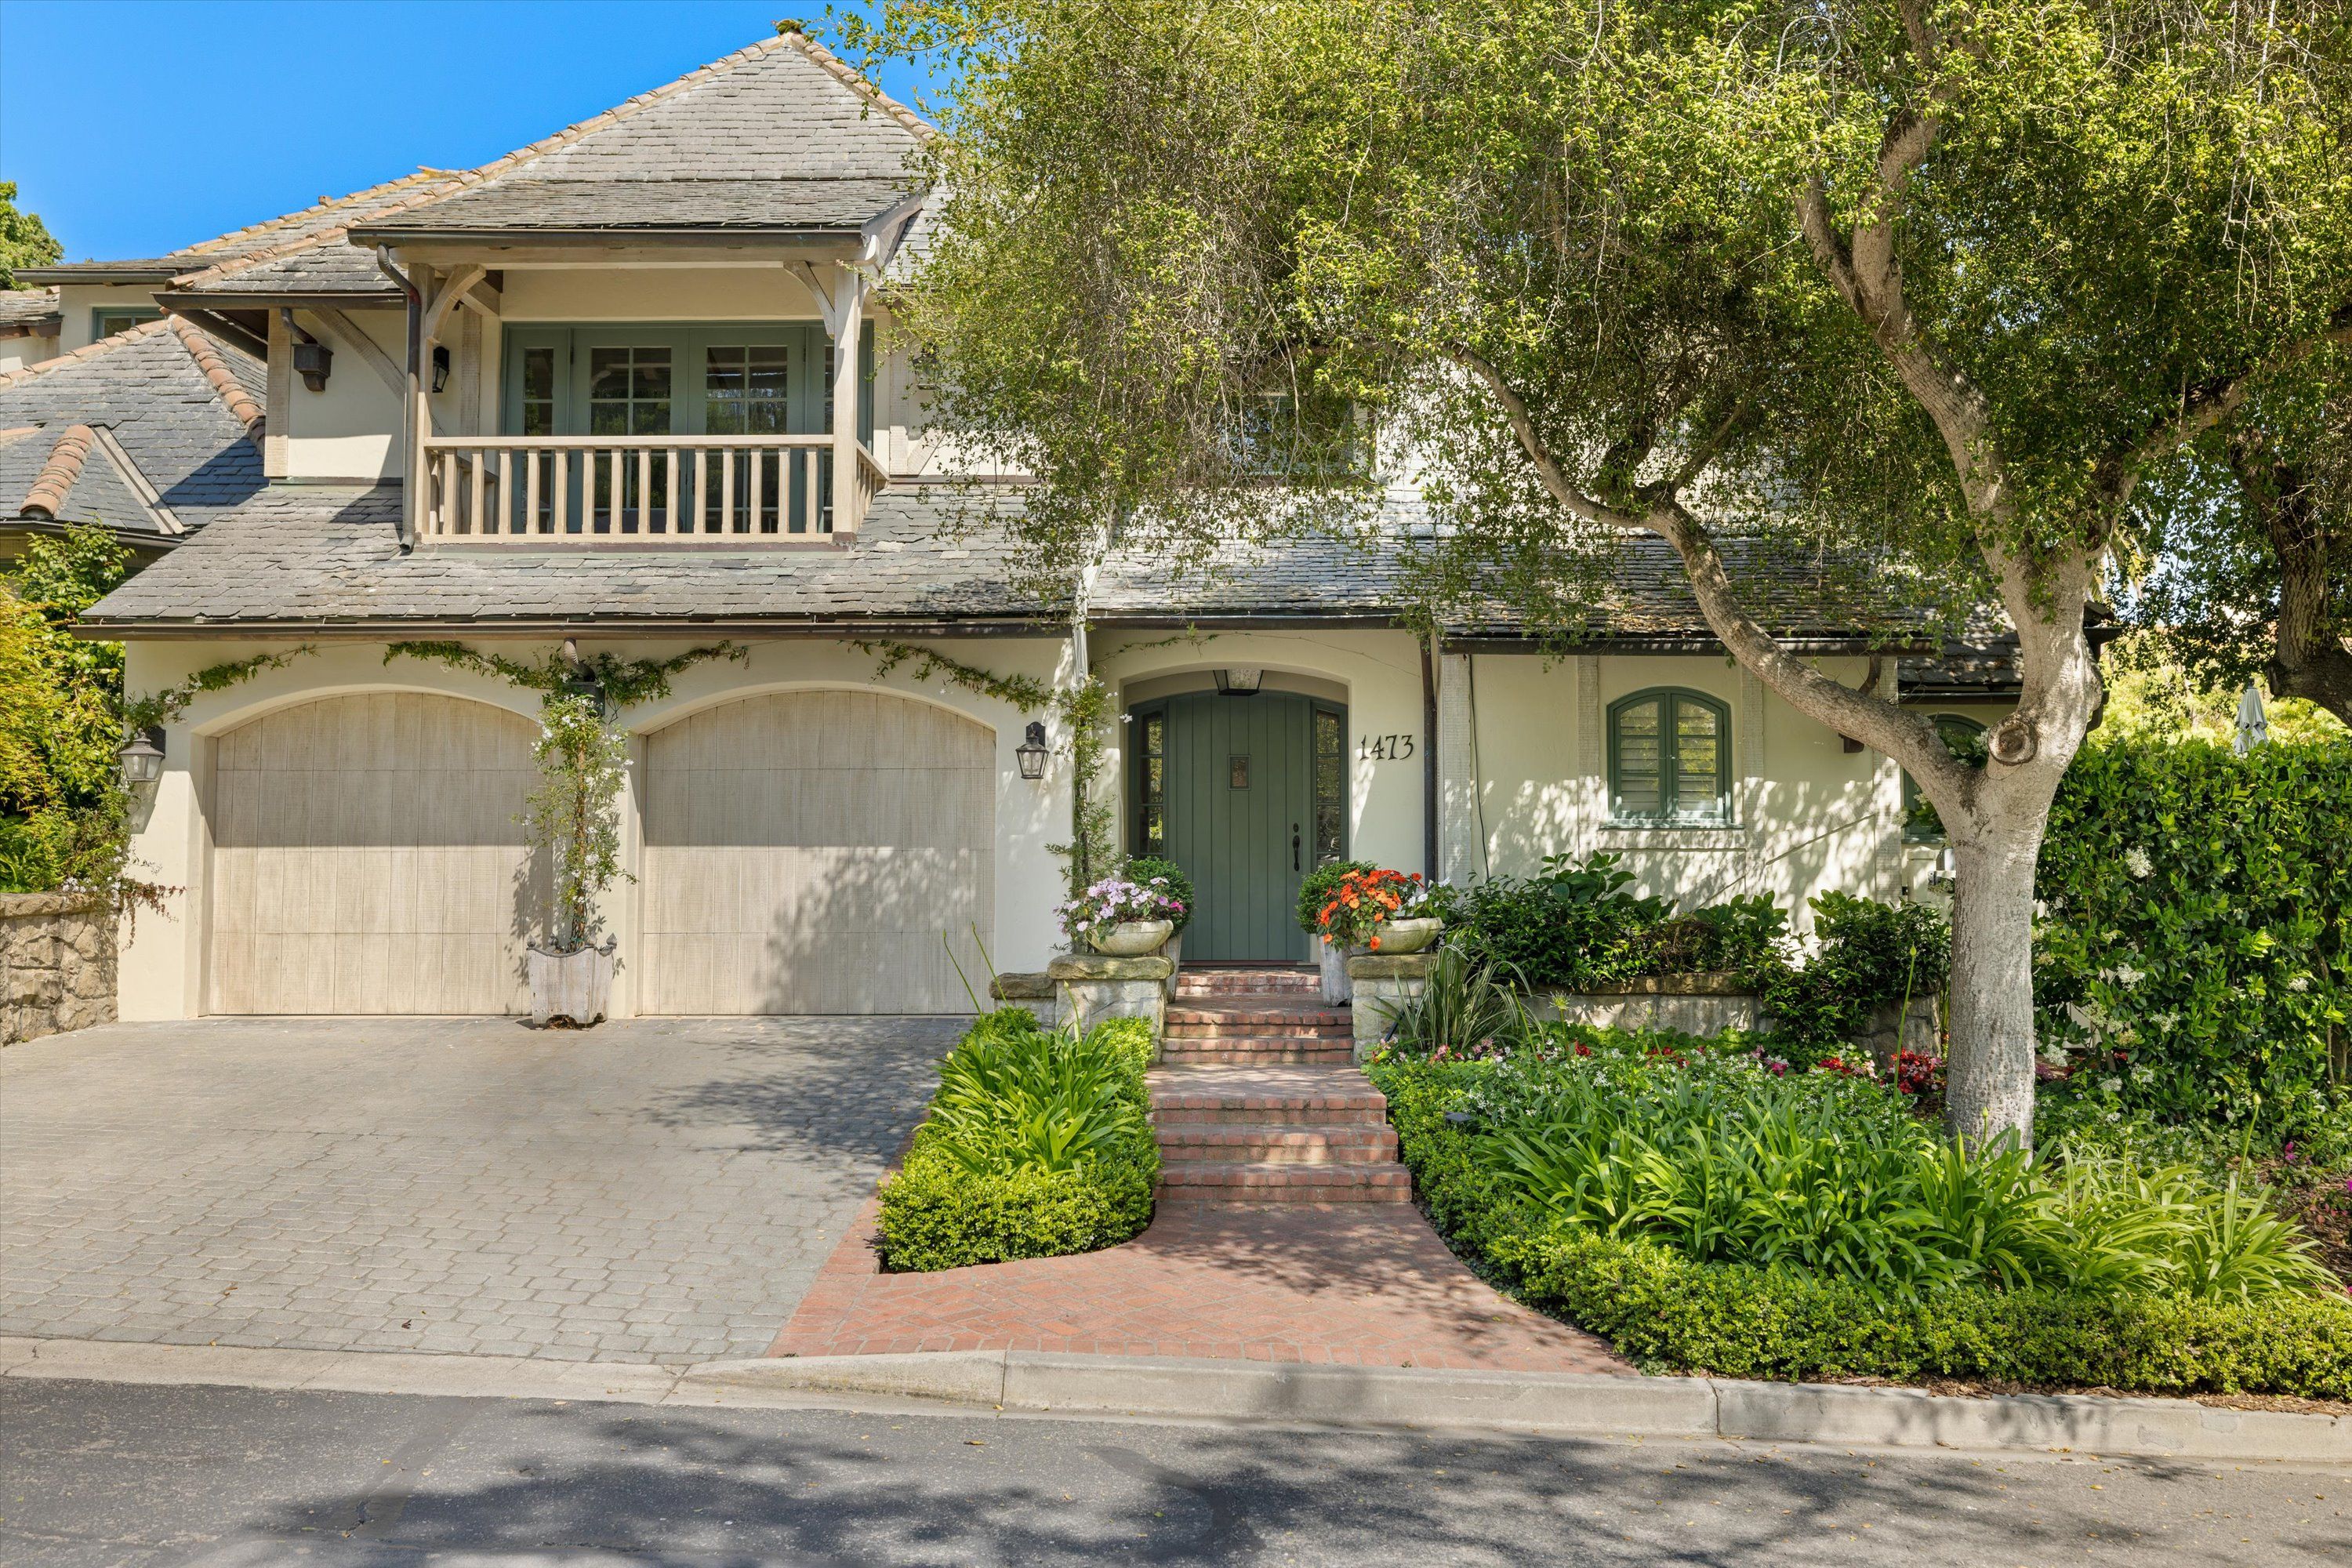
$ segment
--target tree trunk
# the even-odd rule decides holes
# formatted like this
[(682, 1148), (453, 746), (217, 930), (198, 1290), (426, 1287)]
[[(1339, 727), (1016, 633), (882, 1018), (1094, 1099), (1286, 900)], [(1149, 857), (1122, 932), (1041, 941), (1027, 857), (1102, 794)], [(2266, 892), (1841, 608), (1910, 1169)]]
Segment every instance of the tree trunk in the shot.
[(2035, 1026), (2032, 952), (2035, 866), (2046, 820), (2046, 809), (2028, 822), (2007, 817), (1974, 834), (1951, 837), (1955, 878), (1952, 924), (1950, 1041), (1945, 1096), (1946, 1131), (1977, 1148), (2011, 1134), (2023, 1146), (2031, 1146), (2034, 1101)]

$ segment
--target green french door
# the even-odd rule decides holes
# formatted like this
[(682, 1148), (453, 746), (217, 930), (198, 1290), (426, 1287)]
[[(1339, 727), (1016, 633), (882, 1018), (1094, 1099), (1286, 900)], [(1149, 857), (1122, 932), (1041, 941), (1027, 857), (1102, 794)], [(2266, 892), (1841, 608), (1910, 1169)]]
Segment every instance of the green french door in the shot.
[[(832, 347), (828, 335), (814, 323), (680, 323), (515, 326), (506, 332), (501, 430), (509, 435), (559, 437), (819, 435), (832, 427)], [(776, 455), (744, 452), (727, 459), (739, 469), (732, 492), (736, 515), (720, 530), (717, 488), (706, 499), (705, 531), (772, 534), (807, 531), (806, 489), (813, 472), (819, 488), (818, 531), (830, 531), (830, 453), (819, 454), (814, 464), (785, 463)], [(593, 528), (625, 533), (672, 531), (666, 468), (656, 463), (642, 475), (630, 464), (569, 485), (568, 532)], [(859, 438), (871, 443), (873, 420), (871, 343), (866, 342), (859, 415)], [(752, 516), (749, 467), (761, 463), (758, 516)], [(542, 509), (552, 506), (553, 484), (541, 484)]]
[(1194, 918), (1183, 939), (1185, 961), (1306, 963), (1312, 952), (1294, 917), (1298, 887), (1307, 870), (1345, 854), (1344, 710), (1296, 693), (1262, 691), (1254, 695), (1184, 694), (1138, 707), (1131, 721), (1136, 781), (1131, 841), (1137, 853), (1165, 855), (1182, 868), (1195, 887)]

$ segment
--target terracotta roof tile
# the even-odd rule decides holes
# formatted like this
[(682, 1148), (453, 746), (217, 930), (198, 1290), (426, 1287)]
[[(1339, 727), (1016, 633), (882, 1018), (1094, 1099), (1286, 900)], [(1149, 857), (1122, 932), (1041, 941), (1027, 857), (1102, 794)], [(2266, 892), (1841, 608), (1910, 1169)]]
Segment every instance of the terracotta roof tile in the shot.
[(257, 440), (267, 410), (229, 366), (211, 339), (178, 316), (166, 318), (205, 377), (231, 412)]
[(21, 500), (19, 513), (50, 520), (57, 516), (73, 487), (96, 440), (96, 433), (89, 425), (78, 424), (68, 427), (57, 439), (35, 481)]

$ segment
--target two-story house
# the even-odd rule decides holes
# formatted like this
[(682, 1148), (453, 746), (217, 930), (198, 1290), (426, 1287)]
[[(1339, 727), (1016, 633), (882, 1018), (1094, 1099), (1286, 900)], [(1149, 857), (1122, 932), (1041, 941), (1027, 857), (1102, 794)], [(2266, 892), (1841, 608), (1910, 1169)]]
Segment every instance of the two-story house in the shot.
[[(477, 170), (425, 173), (152, 263), (47, 269), (79, 332), (77, 289), (134, 289), (168, 319), (79, 346), (0, 384), (1, 506), (15, 506), (82, 427), (78, 483), (48, 486), (49, 518), (129, 519), (139, 484), (112, 459), (143, 416), (100, 395), (138, 370), (208, 421), (216, 441), (206, 474), (136, 468), (173, 521), (168, 550), (88, 616), (88, 633), (126, 642), (134, 692), (255, 653), (309, 651), (194, 700), (165, 731), (162, 779), (142, 790), (135, 853), (171, 892), (165, 914), (140, 918), (121, 963), (123, 1016), (517, 1012), (525, 1003), (520, 955), (540, 918), (519, 816), (534, 778), (537, 693), (393, 645), (434, 640), (531, 661), (560, 646), (656, 658), (731, 638), (749, 652), (683, 669), (667, 697), (625, 709), (625, 881), (610, 900), (620, 1015), (962, 1011), (964, 974), (1045, 965), (1074, 787), (1063, 734), (1026, 747), (1034, 713), (903, 661), (884, 671), (872, 644), (917, 643), (992, 673), (1066, 684), (1090, 667), (1115, 705), (1114, 789), (1128, 847), (1173, 856), (1199, 887), (1187, 961), (1299, 963), (1309, 952), (1289, 914), (1304, 871), (1339, 854), (1455, 877), (1530, 870), (1546, 854), (1621, 851), (1645, 887), (1696, 900), (1761, 889), (1793, 906), (1831, 886), (1894, 897), (1912, 877), (1898, 770), (1785, 707), (1724, 658), (1663, 549), (1632, 546), (1593, 640), (1558, 658), (1506, 617), (1453, 627), (1432, 647), (1412, 631), (1391, 548), (1337, 539), (1235, 546), (1221, 572), (1179, 574), (1138, 551), (1113, 552), (1078, 597), (1020, 592), (1001, 546), (947, 526), (950, 457), (927, 429), (912, 361), (890, 341), (886, 287), (924, 205), (908, 170), (927, 127), (802, 35), (760, 43)], [(1823, 667), (1980, 720), (2001, 712), (2010, 687), (2000, 660), (1878, 659), (1849, 626), (1802, 624), (1803, 574), (1786, 591)], [(1406, 494), (1393, 529), (1426, 526)]]

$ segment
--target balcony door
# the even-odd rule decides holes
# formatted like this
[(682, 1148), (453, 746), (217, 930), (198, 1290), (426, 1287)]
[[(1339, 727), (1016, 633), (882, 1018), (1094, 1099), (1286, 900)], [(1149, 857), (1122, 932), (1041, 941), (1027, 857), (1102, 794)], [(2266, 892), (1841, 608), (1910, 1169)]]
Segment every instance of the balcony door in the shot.
[[(813, 323), (764, 322), (677, 325), (595, 324), (511, 327), (506, 333), (503, 433), (563, 438), (724, 436), (820, 435), (831, 429), (831, 343), (822, 328)], [(737, 468), (732, 485), (709, 487), (702, 531), (770, 534), (808, 531), (811, 470), (818, 487), (817, 531), (830, 531), (830, 453), (812, 464), (747, 451), (727, 459)], [(565, 530), (643, 533), (673, 532), (664, 468), (620, 464), (581, 470)], [(866, 395), (861, 398), (860, 439), (871, 441), (870, 353)], [(721, 504), (731, 504), (737, 513), (721, 527)], [(761, 466), (756, 487), (750, 469)]]

